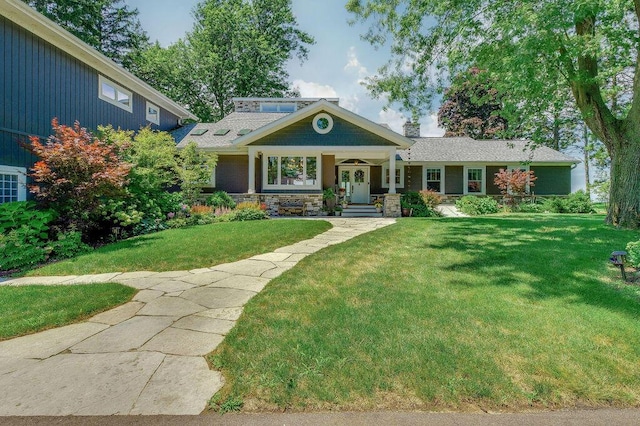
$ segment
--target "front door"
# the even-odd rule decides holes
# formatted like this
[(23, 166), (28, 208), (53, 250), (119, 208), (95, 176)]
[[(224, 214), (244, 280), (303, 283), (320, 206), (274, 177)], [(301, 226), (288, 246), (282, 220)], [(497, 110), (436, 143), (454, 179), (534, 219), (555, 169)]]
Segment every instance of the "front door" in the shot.
[(369, 204), (370, 194), (370, 183), (369, 179), (370, 171), (368, 166), (342, 166), (339, 168), (340, 184), (340, 188), (345, 188), (345, 193), (351, 203), (358, 204)]

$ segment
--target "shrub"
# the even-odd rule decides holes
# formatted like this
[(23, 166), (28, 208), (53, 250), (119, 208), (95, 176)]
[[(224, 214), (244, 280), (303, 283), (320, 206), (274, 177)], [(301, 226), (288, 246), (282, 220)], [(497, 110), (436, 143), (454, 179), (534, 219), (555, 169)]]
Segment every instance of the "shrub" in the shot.
[(30, 137), (30, 150), (40, 159), (34, 165), (30, 174), (35, 184), (29, 186), (30, 191), (59, 214), (62, 221), (66, 226), (74, 226), (83, 233), (98, 226), (102, 212), (101, 207), (105, 200), (118, 200), (126, 197), (125, 186), (131, 165), (120, 160), (118, 156), (119, 147), (95, 137), (76, 121), (73, 127), (59, 125), (57, 119), (52, 119), (54, 135), (50, 136), (45, 144), (37, 137)]
[(225, 222), (238, 221), (242, 221), (259, 220), (268, 219), (269, 217), (266, 211), (262, 210), (258, 204), (249, 205), (253, 203), (247, 203), (247, 205), (232, 211), (229, 213), (222, 215), (218, 217), (218, 221)]
[(498, 203), (492, 197), (479, 197), (470, 195), (466, 195), (456, 201), (456, 207), (463, 213), (474, 216), (475, 215), (480, 215), (496, 213), (498, 212)]
[(629, 242), (626, 247), (628, 254), (627, 260), (630, 262), (633, 267), (640, 269), (640, 240), (633, 242)]
[(57, 240), (51, 243), (51, 250), (52, 248), (51, 256), (57, 259), (62, 259), (74, 257), (80, 254), (90, 251), (91, 247), (82, 242), (82, 235), (80, 232), (72, 230), (58, 234)]
[(196, 205), (191, 207), (191, 214), (202, 215), (209, 214), (213, 214), (213, 208), (210, 206)]
[(423, 190), (419, 192), (419, 193), (425, 205), (433, 209), (442, 202), (442, 198), (438, 192), (431, 190)]
[(534, 186), (536, 178), (533, 171), (526, 171), (518, 169), (510, 170), (500, 169), (498, 173), (495, 174), (494, 183), (499, 189), (505, 201), (510, 206), (516, 206), (522, 198), (527, 193), (528, 186)]
[(553, 198), (546, 199), (543, 204), (543, 210), (547, 212), (556, 213), (568, 213), (566, 203), (563, 198), (557, 197), (551, 197)]
[(53, 210), (40, 210), (36, 209), (36, 204), (32, 201), (27, 202), (13, 202), (0, 204), (0, 233), (5, 233), (23, 226), (27, 226), (41, 234), (41, 239), (46, 239), (50, 223), (55, 219), (56, 215)]
[(425, 202), (421, 194), (417, 192), (413, 191), (405, 192), (401, 197), (401, 208), (407, 208), (412, 210), (411, 215), (414, 217), (435, 217), (439, 216), (439, 214), (434, 207), (428, 206)]
[(535, 203), (520, 203), (522, 204), (518, 205), (514, 212), (525, 213), (541, 213), (545, 211), (543, 207), (543, 205)]
[(207, 198), (206, 204), (215, 208), (222, 207), (228, 208), (232, 209), (236, 207), (236, 204), (232, 197), (229, 196), (226, 192), (222, 191), (217, 191)]
[(570, 194), (566, 200), (567, 206), (567, 210), (571, 213), (594, 213), (593, 204), (588, 194), (583, 190), (579, 190), (574, 193)]

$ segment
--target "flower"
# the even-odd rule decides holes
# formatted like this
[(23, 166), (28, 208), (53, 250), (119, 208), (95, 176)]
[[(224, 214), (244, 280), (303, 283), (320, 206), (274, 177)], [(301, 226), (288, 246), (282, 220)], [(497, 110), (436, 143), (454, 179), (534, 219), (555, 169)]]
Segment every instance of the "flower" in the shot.
[(175, 213), (174, 212), (170, 212), (167, 214), (167, 218), (169, 219), (173, 219), (175, 217)]

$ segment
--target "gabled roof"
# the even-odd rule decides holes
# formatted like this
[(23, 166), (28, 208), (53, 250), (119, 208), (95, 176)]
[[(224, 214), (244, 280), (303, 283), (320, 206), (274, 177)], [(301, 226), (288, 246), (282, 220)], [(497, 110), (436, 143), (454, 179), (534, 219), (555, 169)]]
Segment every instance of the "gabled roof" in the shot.
[(1, 0), (0, 5), (0, 14), (23, 28), (95, 69), (101, 74), (113, 80), (117, 83), (144, 97), (158, 106), (183, 119), (199, 120), (197, 117), (108, 58), (26, 4), (19, 0)]
[(335, 116), (364, 129), (391, 142), (396, 144), (400, 148), (407, 148), (414, 144), (412, 140), (391, 130), (330, 102), (324, 99), (322, 99), (317, 102), (287, 115), (235, 140), (233, 144), (239, 147), (246, 146), (266, 136), (285, 128), (290, 125), (304, 119), (321, 112), (325, 112)]
[(533, 149), (529, 148), (530, 141), (522, 140), (476, 140), (466, 137), (431, 137), (427, 138), (415, 138), (415, 143), (410, 150), (403, 150), (398, 152), (403, 161), (451, 162), (460, 163), (478, 162), (493, 163), (521, 163), (526, 162), (575, 164), (581, 161), (560, 152), (544, 146), (537, 147)]

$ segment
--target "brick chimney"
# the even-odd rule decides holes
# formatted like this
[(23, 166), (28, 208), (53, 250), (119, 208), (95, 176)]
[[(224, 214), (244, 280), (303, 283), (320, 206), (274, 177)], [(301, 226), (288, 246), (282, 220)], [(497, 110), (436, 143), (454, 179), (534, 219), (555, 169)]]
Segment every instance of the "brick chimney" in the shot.
[(403, 133), (405, 137), (412, 138), (419, 138), (420, 136), (420, 123), (412, 123), (409, 119), (403, 126)]

